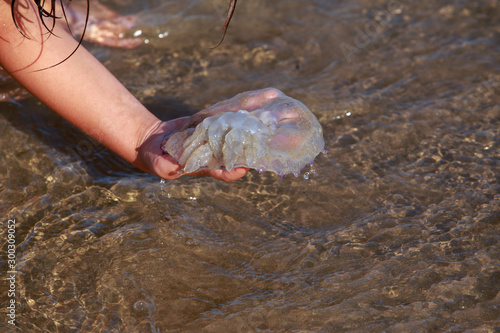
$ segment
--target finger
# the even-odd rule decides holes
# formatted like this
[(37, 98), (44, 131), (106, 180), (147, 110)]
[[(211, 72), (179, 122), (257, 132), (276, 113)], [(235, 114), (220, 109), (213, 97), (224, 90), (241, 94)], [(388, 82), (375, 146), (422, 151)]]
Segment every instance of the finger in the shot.
[(245, 167), (240, 167), (238, 168), (232, 169), (231, 171), (223, 170), (210, 170), (209, 173), (213, 178), (229, 182), (233, 182), (241, 178), (247, 173), (249, 169)]
[(264, 103), (271, 99), (278, 97), (281, 93), (278, 89), (272, 88), (266, 88), (264, 89), (241, 93), (228, 100), (222, 101), (214, 105), (207, 110), (203, 111), (205, 116), (210, 116), (222, 112), (233, 112), (241, 110), (252, 111), (261, 108)]
[(259, 90), (250, 92), (246, 97), (245, 93), (235, 96), (237, 97), (241, 95), (241, 105), (245, 110), (250, 111), (258, 109), (266, 102), (271, 99), (278, 97), (281, 92), (277, 89), (273, 88), (267, 88)]
[(172, 156), (168, 155), (161, 155), (163, 156), (158, 156), (154, 159), (152, 167), (154, 171), (154, 173), (163, 179), (175, 179), (181, 176), (179, 172), (182, 168), (175, 160)]

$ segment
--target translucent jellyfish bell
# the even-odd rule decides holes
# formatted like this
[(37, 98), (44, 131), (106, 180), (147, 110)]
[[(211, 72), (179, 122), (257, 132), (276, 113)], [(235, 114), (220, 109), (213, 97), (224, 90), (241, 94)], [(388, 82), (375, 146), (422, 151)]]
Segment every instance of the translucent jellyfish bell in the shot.
[(237, 167), (246, 167), (255, 169), (260, 172), (271, 171), (281, 175), (298, 174), (307, 164), (311, 164), (317, 155), (325, 149), (322, 127), (310, 110), (302, 103), (273, 88), (241, 93), (230, 99), (219, 103), (193, 116), (184, 128), (170, 136), (162, 145), (162, 149), (176, 159), (186, 173), (192, 173), (204, 169), (219, 169), (224, 168), (229, 171)]

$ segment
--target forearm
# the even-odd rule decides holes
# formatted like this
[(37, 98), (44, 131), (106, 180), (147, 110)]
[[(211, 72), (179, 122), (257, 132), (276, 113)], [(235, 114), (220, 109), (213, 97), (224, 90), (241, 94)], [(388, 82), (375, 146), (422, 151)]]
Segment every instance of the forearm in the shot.
[(160, 124), (160, 120), (153, 115), (136, 99), (127, 90), (103, 65), (81, 46), (72, 56), (57, 66), (49, 68), (63, 60), (77, 47), (77, 43), (63, 28), (56, 25), (53, 36), (49, 37), (33, 8), (23, 12), (23, 31), (30, 39), (23, 37), (15, 27), (10, 16), (10, 7), (4, 2), (0, 2), (0, 65), (6, 70), (37, 98), (64, 118), (106, 146), (129, 162), (145, 170), (150, 171), (137, 157), (137, 149), (152, 130)]

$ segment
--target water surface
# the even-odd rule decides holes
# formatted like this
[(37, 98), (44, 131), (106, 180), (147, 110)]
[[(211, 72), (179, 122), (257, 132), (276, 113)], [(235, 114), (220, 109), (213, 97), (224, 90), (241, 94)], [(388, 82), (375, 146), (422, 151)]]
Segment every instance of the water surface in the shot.
[[(224, 44), (217, 48), (226, 0), (137, 1), (111, 0), (104, 3), (125, 14), (138, 14), (142, 24), (129, 34), (139, 35), (148, 43), (127, 51), (85, 44), (153, 113), (165, 120), (189, 114), (240, 92), (272, 86), (305, 103), (319, 119), (325, 131), (327, 155), (317, 157), (314, 176), (284, 177), (252, 171), (236, 183), (229, 184), (202, 177), (187, 177), (163, 183), (157, 178), (134, 169), (15, 87), (5, 76), (0, 89), (20, 98), (0, 103), (0, 208), (5, 236), (7, 218), (16, 218), (18, 332), (94, 331), (125, 332), (205, 331), (210, 332), (433, 332), (492, 332), (500, 330), (500, 151), (500, 4), (497, 0), (467, 1), (281, 1), (241, 0)], [(9, 297), (2, 291), (0, 328), (10, 330), (4, 311)], [(6, 269), (6, 238), (2, 238), (2, 277)]]

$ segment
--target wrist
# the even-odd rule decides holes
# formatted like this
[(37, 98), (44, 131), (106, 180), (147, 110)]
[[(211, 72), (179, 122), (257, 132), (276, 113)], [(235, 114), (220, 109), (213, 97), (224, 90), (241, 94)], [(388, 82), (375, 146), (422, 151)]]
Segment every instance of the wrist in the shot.
[[(149, 124), (143, 126), (139, 128), (137, 135), (136, 143), (134, 149), (135, 156), (134, 160), (130, 161), (134, 166), (140, 169), (149, 173), (154, 173), (154, 168), (151, 164), (148, 152), (153, 147), (151, 147), (153, 139), (161, 132), (162, 121), (157, 118)], [(157, 147), (160, 149), (160, 146)]]

